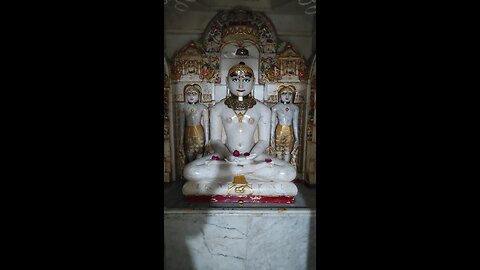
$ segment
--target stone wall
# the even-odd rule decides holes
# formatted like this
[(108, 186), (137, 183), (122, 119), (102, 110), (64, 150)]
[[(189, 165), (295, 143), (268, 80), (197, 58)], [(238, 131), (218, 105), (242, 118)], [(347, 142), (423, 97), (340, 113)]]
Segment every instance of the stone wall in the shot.
[[(165, 47), (167, 59), (171, 59), (176, 51), (180, 49), (191, 40), (197, 40), (201, 38), (204, 31), (210, 21), (217, 13), (216, 11), (190, 11), (182, 12), (170, 10), (164, 14), (165, 32)], [(313, 54), (315, 50), (314, 27), (314, 16), (302, 14), (303, 15), (273, 14), (265, 12), (266, 16), (269, 17), (275, 27), (280, 40), (291, 43), (305, 59), (309, 59)]]

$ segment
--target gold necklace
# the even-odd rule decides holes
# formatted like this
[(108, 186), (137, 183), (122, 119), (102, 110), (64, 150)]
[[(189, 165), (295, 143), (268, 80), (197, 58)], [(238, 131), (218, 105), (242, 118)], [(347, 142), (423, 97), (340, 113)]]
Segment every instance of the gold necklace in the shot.
[(256, 103), (255, 99), (253, 97), (249, 96), (245, 97), (242, 101), (238, 100), (238, 98), (235, 98), (231, 96), (229, 97), (227, 97), (225, 101), (225, 105), (229, 108), (233, 109), (234, 110), (248, 110), (248, 109), (253, 107)]
[(240, 123), (242, 122), (243, 118), (246, 113), (246, 111), (249, 109), (245, 110), (242, 114), (242, 112), (238, 112), (238, 114), (234, 109), (234, 113), (237, 115), (237, 119), (238, 118)]
[[(240, 124), (243, 120), (243, 118), (247, 111), (255, 105), (256, 105), (256, 102), (254, 98), (250, 96), (245, 97), (241, 102), (238, 98), (235, 98), (231, 96), (225, 100), (225, 105), (233, 110), (239, 120)], [(241, 112), (236, 112), (239, 111)]]

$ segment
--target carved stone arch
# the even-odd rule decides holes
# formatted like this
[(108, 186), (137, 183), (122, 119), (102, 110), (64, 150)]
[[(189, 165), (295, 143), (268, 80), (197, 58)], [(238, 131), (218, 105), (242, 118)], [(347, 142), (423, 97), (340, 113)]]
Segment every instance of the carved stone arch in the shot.
[[(203, 36), (204, 47), (206, 52), (218, 53), (224, 45), (230, 42), (234, 39), (240, 40), (247, 40), (256, 45), (261, 53), (276, 53), (278, 41), (277, 33), (270, 19), (262, 12), (249, 10), (241, 7), (238, 7), (231, 10), (221, 11), (210, 21), (205, 30)], [(226, 41), (225, 36), (230, 36)]]

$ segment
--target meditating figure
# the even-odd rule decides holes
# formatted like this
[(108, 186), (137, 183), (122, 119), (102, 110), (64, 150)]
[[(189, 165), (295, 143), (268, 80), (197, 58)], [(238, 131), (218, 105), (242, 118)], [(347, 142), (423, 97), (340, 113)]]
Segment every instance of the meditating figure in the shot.
[(183, 150), (186, 157), (186, 161), (190, 162), (203, 156), (205, 149), (205, 145), (208, 145), (209, 131), (209, 123), (208, 108), (204, 105), (200, 103), (201, 95), (200, 86), (196, 84), (185, 86), (184, 91), (185, 103), (181, 105), (180, 110), (180, 149)]
[(290, 163), (291, 153), (297, 149), (299, 144), (298, 127), (299, 110), (298, 106), (293, 103), (295, 91), (295, 87), (291, 85), (287, 86), (282, 85), (279, 89), (278, 93), (280, 102), (272, 107), (271, 122), (271, 145), (275, 152), (277, 157)]
[[(251, 92), (254, 86), (255, 79), (253, 70), (242, 62), (228, 69), (227, 78), (227, 84), (230, 95), (213, 106), (210, 110), (210, 144), (215, 153), (197, 159), (185, 166), (183, 173), (184, 178), (191, 182), (199, 183), (227, 183), (237, 179), (243, 183), (254, 181), (255, 185), (251, 185), (254, 194), (273, 195), (285, 195), (294, 196), (297, 192), (296, 186), (290, 182), (296, 178), (296, 169), (286, 161), (268, 155), (264, 152), (269, 145), (270, 133), (271, 110), (261, 102), (252, 97)], [(184, 194), (197, 194), (195, 190), (200, 184), (187, 183), (183, 189)], [(217, 190), (209, 194), (222, 194), (228, 192), (223, 186), (219, 184)], [(263, 190), (261, 186), (265, 182), (282, 182), (278, 185), (264, 185), (270, 188)], [(254, 136), (258, 129), (258, 141), (254, 142)], [(222, 140), (222, 129), (225, 133), (225, 144)], [(207, 189), (216, 185), (207, 185)]]

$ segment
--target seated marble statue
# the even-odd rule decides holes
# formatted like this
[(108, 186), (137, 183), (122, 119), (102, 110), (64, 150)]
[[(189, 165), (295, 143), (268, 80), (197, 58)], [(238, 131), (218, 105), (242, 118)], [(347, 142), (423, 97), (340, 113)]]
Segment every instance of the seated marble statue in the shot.
[[(210, 144), (215, 153), (197, 159), (186, 165), (183, 172), (184, 178), (193, 183), (228, 183), (238, 177), (250, 183), (254, 182), (253, 193), (259, 195), (285, 195), (294, 196), (297, 192), (296, 186), (292, 183), (296, 176), (296, 169), (286, 161), (267, 155), (265, 151), (269, 145), (270, 133), (271, 110), (261, 102), (255, 99), (251, 94), (255, 80), (253, 70), (242, 62), (232, 67), (227, 72), (227, 84), (230, 95), (215, 105), (210, 110)], [(286, 185), (272, 185), (263, 193), (257, 189), (259, 183), (278, 182)], [(187, 182), (183, 189), (184, 194), (190, 194), (194, 185)], [(254, 133), (258, 129), (258, 142), (254, 141)], [(222, 142), (222, 130), (225, 130), (225, 143)], [(214, 194), (220, 194), (217, 190)]]

